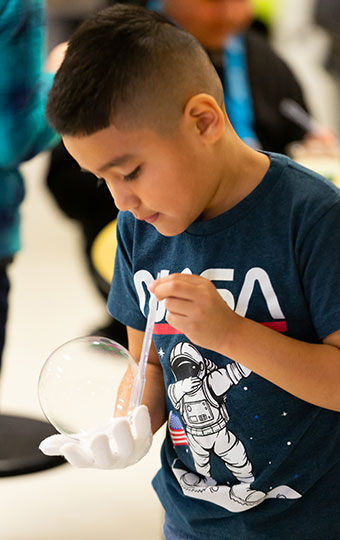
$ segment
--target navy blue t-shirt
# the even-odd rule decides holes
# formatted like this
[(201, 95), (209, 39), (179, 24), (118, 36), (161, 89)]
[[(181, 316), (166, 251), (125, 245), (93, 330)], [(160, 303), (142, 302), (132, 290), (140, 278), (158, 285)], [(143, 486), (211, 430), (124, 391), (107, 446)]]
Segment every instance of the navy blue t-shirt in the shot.
[[(164, 373), (168, 419), (167, 435), (162, 448), (162, 467), (155, 477), (153, 484), (169, 519), (180, 530), (198, 540), (263, 539), (335, 540), (340, 538), (340, 413), (318, 407), (295, 397), (233, 360), (195, 345), (166, 323), (164, 301), (158, 307), (153, 339)], [(278, 154), (270, 154), (271, 166), (261, 182), (245, 199), (225, 213), (211, 220), (194, 222), (183, 234), (165, 238), (151, 225), (137, 220), (128, 212), (120, 213), (118, 219), (118, 246), (113, 280), (108, 302), (109, 310), (113, 317), (138, 330), (144, 330), (148, 311), (149, 296), (147, 285), (159, 274), (184, 272), (203, 276), (211, 280), (229, 306), (239, 314), (299, 340), (316, 344), (340, 327), (340, 191), (326, 180)], [(322, 363), (319, 376), (322, 385)]]

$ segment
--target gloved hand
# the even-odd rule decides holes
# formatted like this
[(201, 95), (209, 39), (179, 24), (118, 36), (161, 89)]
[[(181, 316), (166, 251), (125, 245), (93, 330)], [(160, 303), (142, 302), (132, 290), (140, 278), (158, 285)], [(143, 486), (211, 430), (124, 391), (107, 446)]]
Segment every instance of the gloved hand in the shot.
[(148, 410), (145, 404), (135, 408), (129, 417), (112, 418), (104, 429), (98, 430), (90, 430), (77, 435), (79, 440), (61, 434), (50, 436), (42, 441), (39, 448), (45, 455), (63, 455), (70, 464), (76, 467), (106, 469), (122, 469), (139, 461), (148, 451), (152, 443), (152, 435), (150, 418)]

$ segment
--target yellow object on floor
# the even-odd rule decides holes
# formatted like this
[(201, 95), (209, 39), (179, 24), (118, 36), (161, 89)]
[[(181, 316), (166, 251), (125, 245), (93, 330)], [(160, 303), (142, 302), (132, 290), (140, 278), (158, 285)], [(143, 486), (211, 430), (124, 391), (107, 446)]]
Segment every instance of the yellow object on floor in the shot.
[(112, 280), (115, 256), (117, 245), (116, 229), (117, 223), (116, 219), (115, 219), (104, 227), (98, 234), (93, 243), (91, 250), (91, 259), (95, 270), (106, 283), (110, 284)]

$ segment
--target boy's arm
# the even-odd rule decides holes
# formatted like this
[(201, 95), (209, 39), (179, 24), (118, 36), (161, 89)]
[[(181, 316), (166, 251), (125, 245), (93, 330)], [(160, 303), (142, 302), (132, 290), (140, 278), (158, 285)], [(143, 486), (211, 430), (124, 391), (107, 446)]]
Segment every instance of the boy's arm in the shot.
[[(142, 403), (147, 406), (150, 414), (152, 431), (154, 433), (163, 425), (166, 420), (165, 395), (163, 372), (153, 341), (151, 345), (148, 361), (146, 368), (146, 380)], [(130, 354), (138, 361), (140, 357), (144, 335), (144, 332), (136, 330), (130, 327), (127, 327), (129, 350)]]
[(232, 336), (226, 339), (224, 347), (232, 356), (242, 355), (242, 361), (253, 371), (294, 395), (306, 401), (331, 410), (340, 411), (340, 394), (339, 390), (340, 376), (340, 330), (326, 337), (321, 344), (311, 344), (285, 336), (260, 324), (236, 315), (238, 319)]
[(238, 362), (264, 378), (303, 400), (325, 408), (340, 411), (340, 329), (325, 338), (322, 344), (311, 344), (288, 337), (249, 319), (240, 316), (230, 309), (210, 281), (200, 276), (180, 274), (173, 274), (155, 281), (150, 288), (160, 302), (165, 299), (168, 323), (185, 334), (192, 342), (202, 347), (213, 350)]

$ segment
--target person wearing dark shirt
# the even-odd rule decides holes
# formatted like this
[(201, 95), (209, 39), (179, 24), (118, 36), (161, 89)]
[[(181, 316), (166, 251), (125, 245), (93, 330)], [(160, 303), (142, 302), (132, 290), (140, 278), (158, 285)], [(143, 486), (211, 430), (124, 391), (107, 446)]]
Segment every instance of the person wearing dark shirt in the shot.
[[(269, 151), (284, 153), (288, 144), (304, 138), (306, 131), (281, 113), (280, 104), (284, 98), (289, 98), (307, 111), (307, 106), (300, 86), (292, 72), (282, 59), (274, 52), (267, 39), (251, 28), (254, 15), (251, 2), (247, 0), (225, 0), (221, 1), (199, 0), (129, 1), (119, 3), (139, 4), (153, 10), (161, 11), (170, 19), (194, 35), (205, 47), (221, 79), (224, 88), (226, 107), (233, 126), (240, 137), (252, 146)], [(101, 293), (106, 297), (108, 287), (94, 270), (90, 254), (93, 242), (102, 228), (116, 217), (117, 211), (105, 185), (100, 185), (92, 175), (83, 173), (73, 159), (65, 150), (61, 143), (52, 153), (50, 166), (47, 176), (47, 184), (59, 206), (67, 216), (80, 222), (84, 235), (85, 251), (90, 270)], [(101, 329), (100, 333), (124, 342), (124, 337), (112, 330), (111, 323), (107, 329)], [(115, 3), (108, 1), (107, 5)]]

